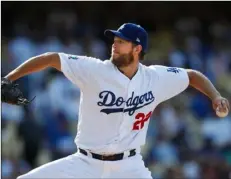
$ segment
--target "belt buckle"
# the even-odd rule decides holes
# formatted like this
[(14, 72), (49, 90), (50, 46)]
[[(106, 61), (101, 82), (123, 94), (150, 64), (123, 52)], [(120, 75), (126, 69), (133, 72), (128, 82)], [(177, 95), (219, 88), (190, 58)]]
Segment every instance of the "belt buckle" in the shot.
[(104, 160), (114, 160), (115, 159), (115, 155), (110, 155), (108, 156), (102, 155), (101, 159)]

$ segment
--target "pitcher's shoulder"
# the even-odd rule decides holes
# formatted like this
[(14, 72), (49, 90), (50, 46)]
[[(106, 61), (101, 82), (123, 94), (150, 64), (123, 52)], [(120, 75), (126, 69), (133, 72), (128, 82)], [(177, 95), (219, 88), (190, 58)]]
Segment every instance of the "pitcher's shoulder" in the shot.
[(165, 71), (171, 68), (172, 68), (174, 67), (170, 67), (162, 65), (153, 65), (145, 66), (145, 65), (143, 66), (147, 69), (146, 70), (154, 72), (160, 72), (158, 71), (162, 72), (160, 71)]
[(157, 65), (147, 65), (141, 64), (141, 66), (144, 71), (151, 72), (156, 72), (157, 71), (159, 67), (163, 67), (165, 66)]
[(98, 58), (84, 55), (78, 55), (70, 54), (61, 52), (59, 53), (58, 53), (60, 57), (61, 60), (71, 61), (75, 61), (81, 63), (86, 63), (84, 62), (91, 63), (102, 63), (102, 60)]
[(152, 76), (158, 77), (163, 73), (165, 73), (168, 68), (167, 66), (161, 65), (148, 65), (150, 66), (144, 65), (142, 63), (142, 69), (143, 69), (142, 71), (146, 74), (150, 74)]
[(105, 67), (109, 66), (109, 62), (108, 61), (110, 60), (103, 60), (95, 57), (87, 56), (82, 56), (82, 58), (89, 62), (89, 63), (97, 68), (101, 67)]

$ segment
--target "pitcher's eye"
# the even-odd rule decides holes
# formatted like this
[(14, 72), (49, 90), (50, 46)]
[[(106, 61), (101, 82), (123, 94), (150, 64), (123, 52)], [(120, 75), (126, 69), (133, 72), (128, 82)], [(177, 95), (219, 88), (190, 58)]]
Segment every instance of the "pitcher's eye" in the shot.
[(117, 41), (121, 44), (125, 42), (121, 40), (120, 40)]
[(123, 40), (114, 40), (114, 45), (115, 43), (122, 44), (125, 42)]

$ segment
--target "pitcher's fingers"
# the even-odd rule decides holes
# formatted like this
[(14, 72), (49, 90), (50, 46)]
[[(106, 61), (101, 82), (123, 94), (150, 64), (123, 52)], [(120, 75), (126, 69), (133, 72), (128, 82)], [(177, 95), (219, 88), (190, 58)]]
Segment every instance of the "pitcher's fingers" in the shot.
[(227, 104), (224, 98), (223, 100), (222, 98), (221, 102), (221, 106), (223, 109), (227, 108)]
[(221, 107), (222, 107), (222, 100), (219, 100), (217, 103), (218, 106)]
[(218, 107), (216, 111), (223, 112), (227, 112), (228, 108), (227, 110), (227, 107)]
[(227, 99), (223, 99), (222, 102), (222, 107), (224, 108), (228, 108), (229, 111), (229, 103)]
[(228, 100), (226, 98), (225, 102), (226, 100), (226, 105), (229, 111), (230, 109), (230, 105)]

